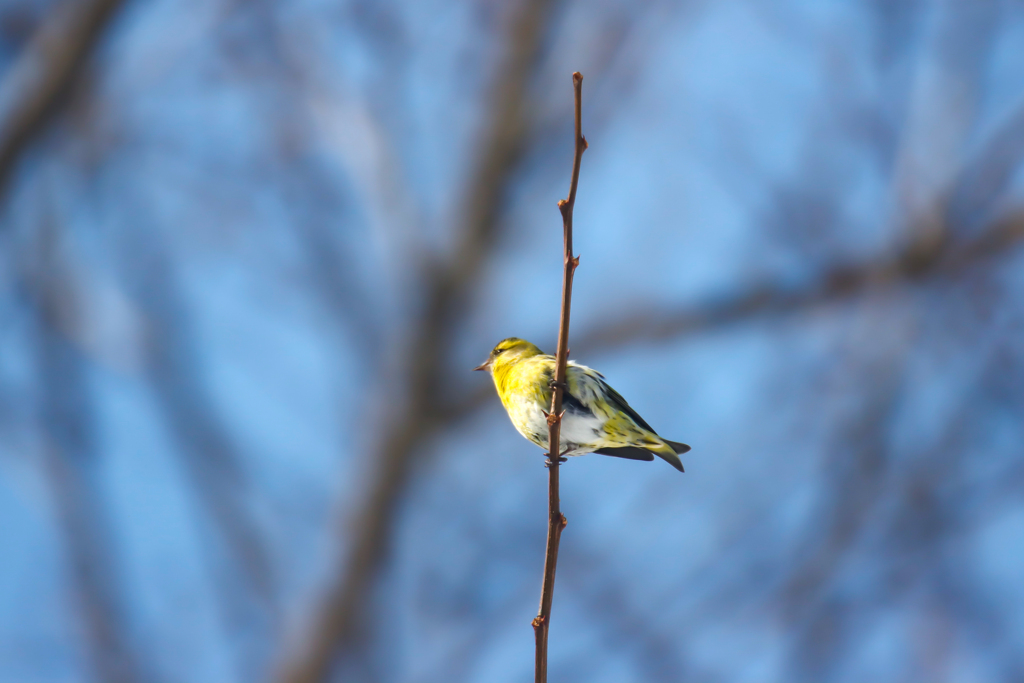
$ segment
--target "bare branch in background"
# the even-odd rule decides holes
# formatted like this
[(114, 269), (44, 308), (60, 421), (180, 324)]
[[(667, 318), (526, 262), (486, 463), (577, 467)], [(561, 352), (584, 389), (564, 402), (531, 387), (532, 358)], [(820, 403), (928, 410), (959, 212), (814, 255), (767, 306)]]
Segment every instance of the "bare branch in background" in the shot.
[[(895, 286), (942, 274), (947, 275), (1015, 247), (1024, 237), (1024, 210), (997, 219), (996, 202), (1003, 197), (1024, 156), (1024, 107), (1007, 117), (961, 169), (949, 168), (954, 149), (960, 149), (962, 141), (954, 135), (966, 136), (964, 120), (978, 94), (963, 85), (980, 81), (992, 31), (997, 22), (991, 6), (964, 8), (952, 3), (939, 31), (933, 59), (957, 67), (944, 77), (955, 84), (951, 93), (939, 93), (956, 101), (956, 111), (947, 111), (928, 100), (919, 105), (915, 120), (937, 118), (928, 129), (936, 128), (952, 139), (944, 140), (943, 174), (948, 175), (948, 189), (932, 188), (930, 195), (915, 198), (927, 204), (912, 207), (905, 245), (897, 253), (860, 264), (839, 264), (828, 269), (811, 284), (795, 288), (784, 283), (765, 283), (692, 308), (651, 310), (640, 306), (621, 316), (610, 316), (610, 322), (579, 335), (575, 345), (581, 353), (637, 343), (662, 342), (682, 335), (720, 327), (760, 315), (777, 315), (810, 308), (849, 298), (871, 288)], [(896, 179), (898, 194), (907, 194), (906, 186), (924, 182), (911, 172), (921, 170), (910, 163), (905, 175)], [(910, 157), (915, 142), (925, 149), (934, 142), (929, 139), (917, 140), (913, 128), (898, 157)], [(953, 117), (955, 124), (943, 121), (941, 117)], [(804, 201), (800, 211), (807, 213)], [(917, 195), (927, 191), (918, 187)]]
[[(277, 635), (273, 633), (276, 617), (270, 558), (247, 508), (244, 470), (200, 380), (201, 363), (197, 361), (186, 305), (175, 292), (172, 266), (150, 232), (125, 248), (128, 286), (150, 314), (149, 370), (152, 387), (175, 438), (179, 440), (183, 463), (201, 507), (211, 520), (213, 538), (205, 539), (213, 552), (203, 553), (217, 590), (225, 633), (247, 634), (249, 648), (242, 657), (245, 678), (251, 678), (264, 665), (254, 653), (266, 654), (262, 642)], [(123, 0), (93, 0), (65, 3), (44, 23), (4, 82), (0, 127), (0, 195), (20, 154), (71, 94), (72, 87), (106, 28), (115, 16)], [(83, 516), (100, 510), (96, 507), (79, 511), (77, 524), (85, 526), (102, 523)], [(98, 680), (115, 680), (113, 676), (101, 675)], [(139, 206), (139, 216), (150, 212)], [(60, 296), (74, 296), (71, 289)], [(65, 476), (59, 481), (74, 481)]]
[(146, 366), (155, 396), (171, 431), (171, 439), (178, 443), (181, 464), (201, 510), (209, 517), (213, 537), (201, 539), (208, 550), (204, 554), (211, 579), (218, 588), (219, 608), (226, 633), (248, 635), (236, 660), (243, 678), (252, 678), (265, 668), (267, 656), (262, 643), (278, 636), (278, 610), (270, 552), (253, 517), (246, 469), (203, 380), (201, 355), (196, 347), (196, 334), (189, 310), (179, 290), (169, 252), (156, 230), (147, 231), (144, 243), (136, 233), (129, 233), (122, 248), (132, 257), (123, 259), (127, 288), (148, 314)]
[(49, 120), (83, 68), (89, 55), (124, 0), (65, 0), (64, 4), (47, 19), (11, 69), (0, 90), (0, 200), (4, 197), (11, 174), (22, 152)]
[(1005, 195), (1024, 160), (1024, 107), (1020, 107), (1003, 121), (989, 136), (981, 149), (960, 173), (958, 183), (951, 198), (949, 209), (952, 221), (972, 233), (988, 220), (998, 207), (998, 203)]
[(424, 285), (423, 310), (404, 347), (407, 367), (402, 376), (408, 383), (401, 392), (403, 400), (378, 431), (383, 438), (371, 461), (377, 467), (357, 521), (347, 564), (308, 627), (299, 632), (303, 646), (292, 661), (288, 661), (280, 679), (287, 683), (317, 683), (326, 679), (336, 655), (352, 637), (373, 579), (391, 540), (397, 503), (407, 483), (416, 449), (442, 425), (436, 402), (436, 392), (457, 322), (467, 314), (464, 306), (497, 238), (499, 215), (511, 176), (525, 148), (527, 87), (534, 70), (551, 3), (547, 0), (529, 0), (516, 10), (506, 41), (507, 56), (496, 74), (488, 108), (487, 127), (478, 146), (479, 152), (471, 170), (456, 247), (448, 262), (432, 273)]
[(840, 301), (873, 288), (889, 287), (921, 281), (937, 274), (954, 274), (996, 255), (1007, 252), (1024, 241), (1024, 213), (1014, 213), (997, 222), (991, 229), (963, 243), (946, 230), (938, 242), (931, 240), (913, 243), (894, 256), (860, 265), (834, 267), (816, 280), (816, 284), (798, 289), (779, 284), (770, 284), (756, 287), (729, 298), (700, 307), (677, 310), (649, 310), (623, 315), (609, 323), (581, 334), (576, 345), (581, 351), (592, 352), (639, 343), (658, 342), (743, 321), (759, 315), (783, 314)]
[(85, 365), (89, 361), (69, 337), (70, 329), (84, 322), (64, 267), (55, 261), (54, 230), (43, 228), (40, 260), (31, 266), (26, 278), (27, 292), (37, 320), (37, 350), (42, 389), (41, 424), (43, 431), (44, 467), (51, 486), (56, 520), (64, 542), (87, 651), (95, 680), (125, 683), (143, 680), (142, 672), (131, 645), (126, 619), (127, 610), (120, 593), (119, 570), (107, 504), (99, 479), (102, 468)]
[(820, 496), (817, 514), (807, 516), (810, 522), (802, 547), (794, 555), (785, 584), (779, 590), (779, 598), (795, 636), (790, 666), (793, 672), (808, 679), (825, 680), (835, 673), (843, 660), (841, 649), (850, 640), (843, 629), (849, 626), (845, 617), (848, 611), (829, 589), (875, 517), (871, 513), (880, 505), (888, 483), (893, 479), (892, 455), (887, 446), (887, 434), (900, 383), (899, 369), (904, 358), (889, 350), (890, 356), (876, 367), (856, 374), (869, 374), (875, 382), (869, 383), (872, 387), (828, 449), (823, 486), (829, 492)]

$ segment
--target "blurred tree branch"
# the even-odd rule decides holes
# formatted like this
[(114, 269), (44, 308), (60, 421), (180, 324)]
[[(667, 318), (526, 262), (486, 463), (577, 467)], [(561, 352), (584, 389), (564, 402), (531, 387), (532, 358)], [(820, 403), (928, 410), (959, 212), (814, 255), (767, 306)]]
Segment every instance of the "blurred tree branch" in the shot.
[(57, 230), (48, 220), (40, 231), (38, 252), (24, 264), (26, 291), (36, 319), (36, 339), (42, 390), (40, 415), (43, 433), (44, 469), (51, 486), (56, 522), (64, 544), (86, 645), (86, 654), (96, 680), (123, 683), (142, 680), (142, 668), (131, 645), (119, 580), (120, 570), (106, 501), (100, 481), (101, 464), (85, 356), (69, 337), (72, 330), (84, 322), (73, 283), (69, 281), (67, 266), (57, 258)]
[(643, 310), (622, 315), (606, 325), (593, 328), (580, 336), (576, 346), (582, 351), (595, 352), (637, 343), (658, 342), (746, 320), (758, 315), (782, 314), (808, 309), (848, 298), (873, 288), (882, 288), (921, 281), (938, 274), (955, 274), (989, 258), (1010, 250), (1024, 240), (1024, 212), (1015, 212), (994, 223), (991, 228), (972, 239), (959, 240), (949, 231), (942, 231), (940, 239), (934, 241), (929, 233), (922, 241), (914, 241), (893, 256), (857, 265), (839, 265), (828, 270), (810, 286), (796, 289), (780, 284), (761, 285), (703, 306), (671, 310)]
[[(271, 556), (251, 512), (246, 464), (240, 460), (238, 451), (219, 416), (219, 411), (203, 381), (201, 353), (196, 347), (194, 324), (188, 305), (183, 299), (168, 248), (155, 229), (143, 234), (128, 232), (123, 245), (123, 277), (128, 289), (146, 310), (149, 324), (146, 342), (146, 369), (154, 394), (174, 440), (179, 444), (180, 460), (201, 511), (209, 517), (213, 537), (204, 539), (206, 568), (217, 589), (219, 615), (226, 633), (249, 634), (235, 661), (243, 678), (255, 676), (266, 664), (267, 654), (258, 636), (278, 636), (278, 613)], [(140, 206), (139, 215), (147, 212)]]
[(44, 128), (84, 67), (88, 57), (124, 0), (67, 0), (46, 20), (10, 70), (0, 89), (0, 199), (4, 196), (14, 168), (22, 152)]
[[(849, 642), (845, 606), (828, 590), (850, 558), (850, 553), (876, 518), (870, 513), (879, 506), (894, 475), (892, 458), (887, 438), (901, 377), (899, 371), (906, 348), (894, 352), (886, 349), (886, 358), (873, 367), (851, 374), (853, 382), (859, 384), (864, 376), (871, 377), (870, 388), (831, 445), (823, 472), (825, 494), (820, 495), (817, 514), (809, 515), (808, 531), (784, 584), (779, 588), (780, 599), (795, 636), (792, 644), (791, 669), (809, 680), (827, 680), (841, 666), (844, 644)], [(870, 328), (863, 335), (870, 336)]]
[(327, 679), (335, 656), (352, 637), (372, 580), (388, 547), (397, 503), (408, 479), (416, 450), (444, 423), (437, 405), (437, 393), (457, 324), (466, 314), (465, 305), (497, 238), (499, 215), (512, 174), (525, 148), (527, 87), (534, 70), (551, 4), (550, 0), (528, 0), (515, 10), (505, 43), (508, 54), (496, 73), (488, 107), (488, 129), (483, 133), (466, 192), (456, 246), (448, 261), (431, 272), (423, 286), (423, 309), (404, 346), (406, 368), (402, 376), (406, 384), (401, 393), (401, 403), (378, 431), (383, 437), (372, 460), (375, 468), (366, 501), (358, 515), (346, 569), (329, 589), (311, 624), (299, 632), (303, 648), (287, 663), (280, 679), (286, 683), (315, 683)]
[[(130, 232), (120, 260), (128, 290), (143, 303), (149, 315), (147, 370), (153, 391), (173, 436), (181, 445), (182, 462), (199, 504), (214, 530), (203, 559), (217, 589), (218, 606), (226, 634), (247, 634), (249, 648), (240, 659), (244, 677), (251, 677), (260, 668), (257, 654), (265, 654), (265, 648), (257, 646), (258, 637), (272, 638), (276, 615), (270, 557), (246, 506), (245, 470), (202, 382), (188, 307), (176, 289), (173, 267), (160, 237), (151, 230)], [(87, 93), (72, 92), (75, 80), (88, 63), (88, 58), (124, 0), (73, 0), (58, 7), (39, 29), (4, 83), (0, 124), (0, 196), (23, 150), (72, 96), (79, 98)], [(71, 284), (61, 283), (65, 289), (61, 296), (75, 297)], [(138, 206), (138, 216), (152, 214), (150, 207)], [(88, 131), (89, 121), (80, 122)]]
[[(941, 90), (941, 102), (922, 102), (914, 120), (919, 124), (928, 117), (938, 117), (939, 123), (921, 127), (927, 134), (939, 131), (954, 139), (942, 141), (948, 152), (941, 160), (943, 177), (948, 179), (948, 188), (917, 198), (923, 204), (910, 213), (904, 245), (889, 255), (880, 255), (867, 263), (831, 265), (811, 283), (796, 288), (784, 283), (765, 283), (696, 306), (679, 309), (652, 309), (639, 304), (620, 316), (610, 315), (608, 323), (581, 333), (574, 346), (582, 353), (647, 342), (661, 342), (686, 334), (713, 329), (761, 315), (780, 315), (847, 299), (869, 289), (891, 287), (939, 275), (951, 275), (985, 259), (1013, 248), (1024, 238), (1024, 210), (1017, 209), (999, 218), (995, 212), (998, 200), (1004, 196), (1024, 156), (1024, 106), (1005, 118), (958, 170), (954, 166), (952, 150), (960, 148), (966, 125), (962, 120), (979, 95), (969, 87), (981, 81), (992, 30), (998, 24), (989, 2), (975, 7), (950, 3), (938, 29), (933, 58), (945, 64), (944, 78), (957, 83), (950, 93)], [(920, 183), (920, 169), (912, 166), (895, 179), (897, 194), (905, 198), (908, 184)], [(918, 140), (914, 126), (906, 135), (897, 157), (913, 157), (913, 144), (934, 145), (934, 138)], [(943, 119), (957, 118), (957, 126)]]

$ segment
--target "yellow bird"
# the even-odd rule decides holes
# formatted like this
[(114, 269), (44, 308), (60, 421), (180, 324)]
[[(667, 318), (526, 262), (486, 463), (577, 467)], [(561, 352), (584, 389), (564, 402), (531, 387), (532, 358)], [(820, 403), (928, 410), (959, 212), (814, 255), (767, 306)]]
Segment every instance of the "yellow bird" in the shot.
[[(563, 418), (560, 430), (560, 455), (575, 456), (595, 452), (600, 454), (637, 460), (652, 461), (656, 454), (681, 472), (684, 468), (678, 456), (691, 450), (688, 445), (663, 439), (628, 404), (606, 381), (603, 375), (588, 367), (569, 361), (566, 370), (566, 385), (563, 389)], [(502, 403), (515, 427), (524, 437), (548, 451), (549, 429), (546, 416), (550, 408), (556, 360), (531, 343), (515, 337), (503, 340), (494, 348), (486, 361), (473, 370), (490, 371)]]

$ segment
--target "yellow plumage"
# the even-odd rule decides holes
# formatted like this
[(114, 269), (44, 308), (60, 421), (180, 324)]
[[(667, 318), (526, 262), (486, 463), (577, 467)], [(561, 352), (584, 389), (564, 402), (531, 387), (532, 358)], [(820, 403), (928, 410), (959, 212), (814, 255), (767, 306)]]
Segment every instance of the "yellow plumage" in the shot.
[[(569, 360), (566, 371), (567, 390), (563, 392), (563, 408), (565, 412), (560, 431), (560, 451), (562, 455), (574, 456), (593, 452), (638, 460), (652, 460), (656, 454), (683, 472), (683, 466), (677, 455), (691, 450), (688, 445), (662, 439), (605, 380), (602, 374)], [(546, 413), (551, 404), (551, 385), (555, 369), (555, 357), (544, 354), (533, 344), (517, 338), (509, 338), (499, 343), (491, 353), (487, 361), (476, 369), (490, 371), (500, 398), (515, 428), (527, 439), (547, 450), (549, 434)]]

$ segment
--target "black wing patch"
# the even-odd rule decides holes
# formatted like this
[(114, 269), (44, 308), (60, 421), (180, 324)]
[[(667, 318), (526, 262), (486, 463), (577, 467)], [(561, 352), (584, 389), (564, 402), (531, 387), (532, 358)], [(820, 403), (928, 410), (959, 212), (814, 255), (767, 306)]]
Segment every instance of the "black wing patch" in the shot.
[[(578, 398), (573, 395), (565, 388), (562, 395), (563, 410), (569, 412), (593, 416), (593, 411), (585, 405)], [(550, 406), (551, 398), (550, 388), (545, 394), (546, 399), (545, 403)], [(550, 383), (552, 376), (551, 369), (545, 373), (546, 378), (546, 382)]]
[(592, 411), (588, 408), (577, 398), (567, 391), (563, 390), (563, 409), (576, 413), (580, 413), (593, 415)]
[(593, 451), (599, 454), (628, 459), (646, 461), (654, 461), (654, 456), (651, 452), (637, 447), (608, 447)]
[(637, 425), (651, 432), (656, 434), (655, 430), (633, 409), (630, 407), (623, 397), (602, 379), (601, 383), (603, 388), (611, 403), (617, 407), (630, 417)]

